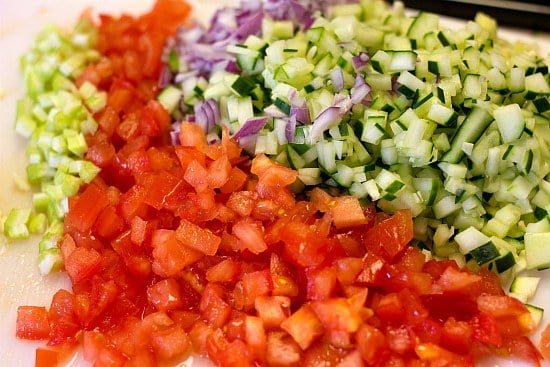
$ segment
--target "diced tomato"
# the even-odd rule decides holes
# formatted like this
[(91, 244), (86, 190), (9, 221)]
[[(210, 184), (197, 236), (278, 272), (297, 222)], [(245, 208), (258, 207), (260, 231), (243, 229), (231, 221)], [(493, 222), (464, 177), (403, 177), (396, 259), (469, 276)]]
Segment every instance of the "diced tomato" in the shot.
[(255, 355), (258, 360), (263, 360), (266, 352), (267, 342), (266, 335), (263, 322), (261, 318), (254, 316), (246, 316), (244, 321), (245, 335), (245, 340), (248, 345), (251, 352)]
[(448, 318), (445, 322), (443, 326), (441, 338), (441, 345), (445, 348), (459, 354), (467, 354), (472, 342), (471, 338), (473, 333), (471, 326), (465, 321), (458, 321), (453, 318)]
[(312, 271), (307, 272), (307, 300), (326, 300), (331, 298), (336, 286), (336, 271), (332, 268), (328, 267), (320, 270)]
[(179, 285), (176, 280), (172, 278), (168, 278), (158, 282), (148, 288), (147, 293), (148, 300), (157, 310), (166, 312), (180, 307), (182, 302)]
[(545, 359), (550, 359), (550, 324), (548, 324), (544, 329), (541, 334), (541, 335), (539, 343), (539, 348), (541, 352)]
[(208, 166), (207, 172), (207, 176), (208, 186), (213, 189), (222, 187), (226, 184), (229, 179), (231, 172), (231, 166), (229, 160), (226, 155), (220, 155), (222, 156), (215, 160)]
[(90, 331), (87, 330), (83, 332), (83, 356), (85, 360), (90, 361), (94, 361), (97, 357), (101, 349), (105, 347), (108, 343), (108, 338), (100, 332), (96, 330)]
[(117, 212), (115, 207), (109, 205), (104, 209), (100, 213), (94, 224), (93, 231), (96, 235), (107, 239), (111, 239), (117, 235), (123, 230), (124, 226), (124, 221)]
[(47, 312), (45, 307), (31, 306), (19, 306), (17, 310), (16, 333), (16, 337), (24, 339), (47, 339), (50, 333), (50, 326)]
[(359, 327), (362, 321), (363, 321), (360, 313), (361, 309), (356, 309), (350, 303), (348, 299), (342, 298), (333, 298), (331, 299), (313, 302), (311, 306), (316, 315), (320, 321), (327, 330), (334, 330), (343, 331), (349, 333), (354, 333)]
[(353, 227), (363, 225), (368, 222), (368, 218), (364, 214), (363, 210), (357, 198), (350, 196), (343, 196), (341, 197), (333, 198), (335, 204), (330, 208), (335, 227), (339, 229), (342, 228)]
[(292, 338), (287, 334), (283, 332), (270, 332), (267, 336), (267, 344), (266, 359), (269, 364), (276, 367), (291, 366), (297, 365), (301, 358), (301, 352), (300, 348)]
[(289, 297), (281, 296), (260, 296), (254, 299), (254, 306), (257, 313), (266, 328), (277, 328), (290, 314), (291, 299)]
[(237, 167), (232, 167), (227, 180), (224, 185), (219, 188), (222, 193), (229, 193), (236, 192), (244, 187), (245, 183), (246, 183), (247, 177), (246, 173)]
[(250, 191), (238, 191), (236, 192), (232, 192), (227, 201), (226, 205), (238, 214), (244, 217), (250, 216), (256, 204), (258, 197), (257, 193)]
[(263, 232), (263, 228), (257, 223), (252, 223), (245, 220), (241, 220), (233, 224), (232, 229), (233, 234), (239, 239), (240, 243), (240, 250), (247, 250), (255, 254), (259, 254), (267, 250), (267, 245), (264, 240)]
[(190, 342), (187, 333), (178, 325), (172, 325), (172, 326), (155, 331), (152, 334), (152, 345), (156, 352), (156, 353), (160, 360), (169, 360), (178, 357), (183, 357), (189, 354), (190, 350)]
[(57, 367), (60, 360), (59, 356), (59, 352), (54, 350), (41, 348), (37, 348), (35, 356), (35, 367)]
[(98, 271), (99, 271), (101, 262), (101, 255), (96, 250), (80, 247), (76, 247), (65, 260), (65, 268), (73, 283), (78, 283), (83, 280), (90, 277)]
[(231, 311), (231, 307), (224, 301), (220, 295), (222, 289), (210, 284), (204, 289), (200, 303), (200, 310), (210, 326), (215, 329), (223, 326), (230, 316)]
[(84, 233), (88, 232), (92, 227), (96, 219), (103, 209), (110, 203), (104, 191), (98, 186), (93, 184), (88, 186), (75, 200), (70, 201), (70, 209), (65, 220), (65, 225)]
[(412, 238), (413, 236), (412, 218), (410, 210), (399, 210), (392, 216), (384, 220), (377, 224), (367, 232), (364, 242), (368, 250), (371, 249), (378, 253), (381, 251), (388, 259), (392, 259), (404, 250)]
[(242, 279), (235, 288), (234, 296), (235, 298), (235, 304), (237, 309), (243, 309), (247, 310), (253, 308), (257, 297), (269, 295), (273, 288), (273, 282), (271, 274), (268, 270), (261, 270), (243, 274)]
[(152, 266), (153, 271), (157, 274), (164, 276), (171, 276), (175, 275), (179, 272), (186, 266), (195, 262), (204, 256), (203, 253), (187, 246), (177, 239), (175, 231), (160, 229), (153, 232), (152, 239), (152, 243), (153, 249), (152, 253), (154, 260)]
[(379, 330), (368, 324), (362, 324), (359, 328), (356, 335), (357, 341), (357, 346), (360, 353), (363, 359), (367, 364), (371, 365), (375, 363), (381, 356), (381, 352), (385, 347), (385, 337), (383, 333)]
[(127, 358), (113, 346), (106, 346), (100, 350), (95, 361), (94, 366), (97, 367), (120, 367), (124, 366), (124, 365), (127, 360)]
[(80, 329), (81, 326), (75, 312), (75, 305), (76, 301), (74, 295), (63, 289), (61, 289), (54, 294), (48, 313), (48, 317), (51, 327), (50, 334), (49, 345), (58, 345), (72, 339)]
[(176, 231), (176, 239), (180, 241), (185, 245), (195, 250), (210, 256), (215, 255), (220, 244), (221, 238), (213, 234), (210, 230), (202, 228), (184, 219), (182, 219), (179, 226)]
[(447, 267), (434, 285), (435, 291), (436, 292), (440, 291), (445, 292), (468, 292), (469, 289), (481, 281), (481, 277), (477, 275), (469, 273), (465, 271), (460, 271), (452, 267)]
[(306, 350), (313, 342), (318, 337), (323, 334), (324, 329), (321, 322), (317, 317), (314, 311), (307, 305), (300, 308), (280, 324), (281, 328), (291, 335), (302, 350)]

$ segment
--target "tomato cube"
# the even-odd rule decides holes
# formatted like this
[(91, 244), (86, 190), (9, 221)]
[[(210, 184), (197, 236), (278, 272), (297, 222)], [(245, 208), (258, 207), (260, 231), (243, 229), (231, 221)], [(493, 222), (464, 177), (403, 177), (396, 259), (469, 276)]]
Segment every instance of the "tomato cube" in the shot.
[(258, 254), (263, 252), (267, 249), (267, 245), (264, 240), (264, 236), (263, 229), (260, 224), (256, 223), (252, 223), (244, 219), (233, 224), (232, 229), (233, 234), (240, 240), (240, 244), (241, 250), (248, 250), (254, 254)]
[(90, 277), (98, 271), (99, 271), (101, 264), (101, 255), (95, 250), (81, 247), (77, 247), (71, 253), (65, 261), (65, 268), (69, 276), (74, 284), (78, 283)]
[(47, 312), (45, 307), (31, 306), (19, 306), (17, 310), (16, 333), (16, 337), (23, 339), (45, 339), (49, 336), (50, 330), (50, 326)]
[(54, 350), (41, 348), (37, 348), (35, 354), (35, 367), (53, 367), (58, 366), (59, 359), (59, 352)]
[(173, 326), (155, 331), (152, 334), (152, 345), (156, 352), (158, 357), (162, 360), (169, 360), (176, 357), (183, 357), (190, 353), (190, 341), (188, 336), (181, 326), (177, 325), (173, 325)]
[(164, 279), (154, 284), (147, 289), (147, 297), (149, 302), (159, 311), (167, 311), (175, 309), (181, 306), (182, 304), (180, 289), (179, 285), (174, 278), (167, 278), (169, 279)]
[(368, 219), (365, 215), (358, 199), (352, 196), (342, 196), (333, 198), (335, 205), (331, 206), (331, 211), (334, 224), (336, 228), (343, 228), (359, 226), (367, 223)]
[(206, 255), (212, 256), (216, 254), (221, 241), (221, 238), (213, 234), (210, 230), (202, 228), (199, 226), (184, 219), (182, 219), (179, 226), (176, 231), (176, 238), (182, 243), (187, 246)]
[(289, 297), (281, 296), (260, 296), (255, 299), (255, 309), (258, 315), (262, 320), (265, 327), (268, 328), (277, 328), (290, 314), (291, 301)]
[(323, 325), (309, 305), (304, 305), (294, 313), (281, 323), (281, 328), (290, 334), (303, 351), (306, 349), (313, 343), (315, 339), (322, 335), (324, 331)]
[(301, 350), (297, 343), (287, 334), (283, 332), (270, 332), (267, 336), (267, 341), (266, 360), (270, 365), (280, 367), (297, 365), (301, 359)]

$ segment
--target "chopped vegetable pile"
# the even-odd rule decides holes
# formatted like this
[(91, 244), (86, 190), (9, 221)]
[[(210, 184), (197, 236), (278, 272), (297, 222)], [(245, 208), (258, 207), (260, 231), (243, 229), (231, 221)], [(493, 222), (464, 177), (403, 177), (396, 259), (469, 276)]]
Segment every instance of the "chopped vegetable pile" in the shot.
[(415, 225), (415, 239), (438, 256), (453, 258), (461, 263), (472, 262), (471, 266), (489, 264), (509, 278), (525, 269), (545, 268), (550, 265), (550, 252), (545, 244), (550, 240), (550, 226), (547, 211), (550, 207), (549, 158), (550, 87), (547, 62), (526, 45), (511, 45), (497, 38), (495, 21), (481, 13), (458, 31), (444, 28), (435, 14), (423, 13), (408, 17), (399, 1), (391, 9), (380, 0), (332, 6), (322, 16), (296, 4), (285, 12), (282, 0), (278, 9), (252, 1), (237, 9), (221, 9), (205, 31), (198, 27), (181, 29), (165, 51), (166, 64), (161, 83), (171, 81), (158, 98), (174, 117), (195, 121), (215, 140), (221, 126), (227, 126), (231, 134), (251, 154), (265, 153), (281, 164), (297, 169), (300, 184), (307, 186), (317, 185), (376, 202), (378, 207), (389, 214), (404, 208), (412, 209)]
[[(158, 0), (150, 12), (139, 17), (101, 15), (97, 22), (84, 18), (69, 36), (53, 28), (42, 33), (23, 64), (27, 95), (18, 105), (16, 131), (31, 139), (27, 150), (29, 182), (40, 185), (33, 210), (14, 209), (4, 223), (5, 234), (14, 239), (45, 231), (40, 247), (39, 265), (44, 274), (63, 266), (72, 283), (72, 290), (58, 290), (49, 306), (19, 306), (17, 314), (17, 338), (47, 340), (48, 347), (36, 350), (36, 366), (54, 366), (81, 344), (84, 358), (95, 366), (172, 366), (198, 353), (219, 366), (471, 366), (488, 356), (514, 357), (536, 365), (549, 353), (548, 330), (543, 333), (540, 352), (527, 336), (539, 326), (543, 310), (526, 302), (535, 294), (539, 278), (517, 274), (525, 269), (549, 267), (550, 203), (548, 152), (550, 114), (548, 64), (524, 45), (509, 45), (496, 37), (496, 23), (482, 14), (458, 31), (441, 28), (438, 16), (427, 12), (408, 17), (399, 1), (391, 8), (376, 0), (355, 3), (282, 0), (244, 1), (239, 8), (219, 9), (206, 29), (189, 21), (190, 6), (181, 0)], [(502, 290), (501, 279), (513, 279), (509, 296)]]

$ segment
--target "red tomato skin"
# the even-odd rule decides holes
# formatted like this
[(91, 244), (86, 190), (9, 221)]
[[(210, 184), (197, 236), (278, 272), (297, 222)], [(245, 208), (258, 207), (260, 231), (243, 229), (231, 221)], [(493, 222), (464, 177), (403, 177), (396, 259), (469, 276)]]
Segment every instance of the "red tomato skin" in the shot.
[(73, 283), (78, 283), (90, 277), (98, 271), (99, 271), (101, 263), (101, 255), (96, 250), (77, 247), (68, 257), (65, 261), (65, 268)]
[(291, 335), (292, 337), (302, 350), (307, 349), (313, 342), (313, 341), (323, 333), (323, 326), (311, 308), (306, 305), (302, 307), (291, 315), (281, 323), (281, 328)]
[(364, 240), (368, 250), (370, 249), (377, 253), (381, 252), (388, 260), (391, 260), (403, 251), (413, 236), (412, 217), (411, 210), (399, 210), (392, 216), (380, 222), (368, 231)]
[(96, 185), (92, 184), (87, 186), (85, 190), (75, 200), (70, 201), (69, 212), (66, 217), (65, 221), (65, 225), (71, 228), (73, 228), (83, 233), (87, 233), (92, 227), (96, 219), (103, 209), (110, 203), (104, 191)]
[(548, 324), (544, 329), (541, 334), (541, 337), (539, 343), (539, 348), (541, 352), (545, 359), (550, 359), (550, 324)]
[(276, 367), (291, 366), (298, 366), (301, 359), (301, 349), (289, 335), (283, 332), (271, 332), (267, 334), (267, 342), (266, 359), (269, 364)]
[(54, 350), (41, 348), (37, 348), (35, 354), (35, 367), (57, 367), (60, 359), (59, 352)]
[(176, 238), (185, 245), (206, 255), (212, 256), (215, 255), (222, 239), (207, 229), (204, 229), (184, 219), (182, 219), (179, 226), (176, 231)]
[(147, 296), (148, 300), (158, 311), (162, 311), (164, 312), (179, 308), (182, 304), (180, 289), (179, 285), (176, 280), (172, 278), (164, 279), (150, 286), (147, 291)]
[(16, 338), (35, 340), (46, 339), (50, 333), (50, 326), (47, 312), (45, 307), (33, 306), (19, 306), (17, 310), (16, 331)]

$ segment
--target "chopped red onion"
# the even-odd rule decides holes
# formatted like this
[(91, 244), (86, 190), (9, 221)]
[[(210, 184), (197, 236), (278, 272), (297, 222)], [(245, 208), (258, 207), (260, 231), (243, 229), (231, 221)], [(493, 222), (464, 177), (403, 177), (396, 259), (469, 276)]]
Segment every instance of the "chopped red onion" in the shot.
[(261, 31), (262, 21), (264, 17), (264, 13), (258, 12), (247, 17), (239, 27), (233, 32), (232, 37), (238, 42), (244, 41), (248, 36), (253, 35), (257, 35)]
[(231, 60), (229, 60), (225, 66), (225, 71), (236, 74), (240, 74), (241, 71), (238, 65), (235, 61)]
[(214, 124), (218, 124), (219, 123), (221, 119), (221, 115), (218, 103), (213, 99), (208, 99), (206, 102), (209, 106), (213, 113), (213, 118)]
[(310, 112), (308, 107), (306, 106), (308, 105), (301, 106), (297, 106), (291, 105), (290, 113), (290, 117), (294, 117), (296, 120), (304, 124), (310, 124), (311, 122)]
[(351, 100), (353, 104), (361, 103), (370, 92), (372, 88), (368, 85), (366, 83), (362, 76), (358, 75), (355, 80), (354, 86), (351, 90)]
[(367, 52), (362, 52), (358, 55), (353, 57), (352, 60), (352, 64), (355, 71), (355, 72), (359, 72), (365, 69), (368, 64), (369, 58), (370, 60), (370, 56)]
[(333, 87), (335, 92), (339, 92), (343, 90), (344, 86), (344, 78), (343, 73), (341, 68), (337, 67), (336, 67), (331, 70), (331, 78), (333, 83)]
[(311, 122), (310, 112), (307, 103), (306, 99), (299, 93), (298, 93), (296, 89), (292, 88), (289, 93), (288, 98), (290, 102), (291, 106), (290, 111), (290, 117), (295, 116), (296, 120), (304, 124), (310, 124)]
[(243, 125), (233, 136), (236, 140), (247, 136), (258, 134), (266, 124), (268, 120), (268, 116), (261, 116), (257, 117), (248, 118)]
[(263, 110), (266, 115), (270, 117), (277, 118), (285, 118), (287, 117), (285, 113), (283, 112), (277, 107), (273, 104), (272, 104), (268, 106)]
[(172, 124), (170, 134), (172, 145), (180, 145), (179, 134), (180, 133), (181, 121), (177, 121)]
[(158, 83), (158, 87), (162, 89), (163, 88), (167, 87), (170, 83), (173, 77), (173, 75), (170, 69), (167, 65), (163, 65), (163, 66), (159, 75)]
[(244, 149), (247, 153), (251, 154), (251, 155), (255, 153), (255, 150), (256, 142), (258, 134), (251, 134), (253, 135), (244, 136), (237, 139), (238, 142), (240, 147)]
[(220, 114), (219, 109), (216, 102), (210, 99), (211, 100), (197, 102), (194, 107), (195, 117), (196, 122), (204, 131), (208, 133), (220, 120)]
[(295, 115), (291, 115), (287, 122), (286, 126), (285, 127), (285, 136), (288, 142), (291, 143), (294, 141), (296, 128), (297, 123), (297, 119)]
[(312, 126), (308, 136), (310, 143), (314, 143), (320, 140), (321, 137), (324, 132), (325, 131), (338, 124), (341, 118), (340, 107), (331, 106), (320, 112), (320, 113), (315, 119)]
[(189, 79), (198, 75), (198, 72), (196, 71), (189, 71), (191, 72), (180, 73), (176, 74), (174, 78), (174, 83), (179, 84), (184, 82)]

